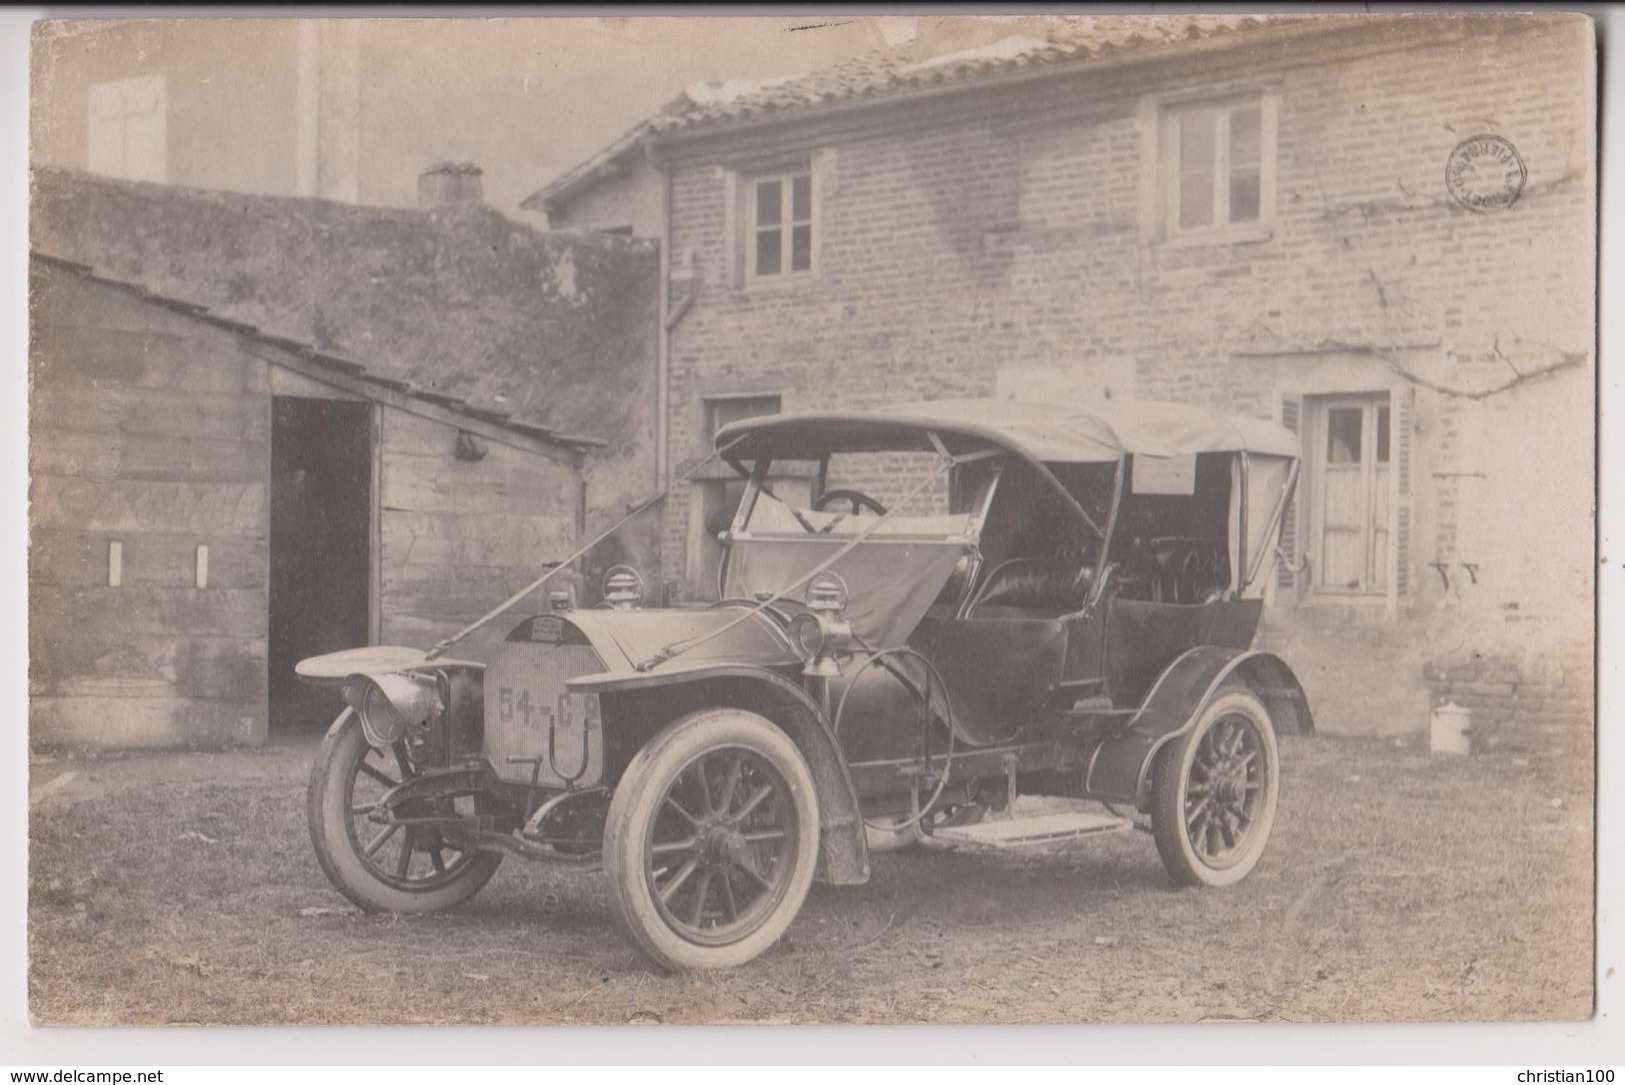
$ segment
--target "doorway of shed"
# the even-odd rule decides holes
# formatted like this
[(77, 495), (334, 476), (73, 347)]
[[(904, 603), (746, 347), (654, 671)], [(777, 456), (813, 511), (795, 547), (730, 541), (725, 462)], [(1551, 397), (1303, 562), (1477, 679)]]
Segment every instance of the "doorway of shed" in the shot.
[(268, 643), (269, 718), (273, 728), (288, 729), (328, 723), (342, 706), (335, 690), (310, 688), (297, 681), (292, 670), (301, 658), (368, 644), (369, 618), (372, 403), (279, 396), (273, 398)]

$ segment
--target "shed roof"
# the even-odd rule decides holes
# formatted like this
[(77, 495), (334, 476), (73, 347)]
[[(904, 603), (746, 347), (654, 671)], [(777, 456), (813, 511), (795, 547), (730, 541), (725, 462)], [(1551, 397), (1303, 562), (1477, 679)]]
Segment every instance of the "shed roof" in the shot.
[(84, 280), (110, 286), (182, 314), (206, 322), (294, 355), (298, 360), (326, 374), (327, 380), (356, 394), (379, 401), (394, 400), (392, 393), (419, 401), (483, 429), (488, 426), (540, 442), (578, 451), (604, 447), (606, 443), (600, 439), (557, 433), (544, 426), (511, 417), (508, 413), (419, 389), (368, 370), (365, 365), (317, 349), (313, 345), (262, 331), (254, 326), (213, 313), (206, 305), (155, 293), (138, 284), (99, 273), (92, 267), (36, 251), (30, 253), (31, 261), (66, 272)]
[(638, 440), (642, 382), (652, 351), (658, 251), (652, 242), (622, 237), (546, 233), (482, 206), (442, 209), (390, 208), (127, 181), (41, 167), (31, 175), (30, 244), (32, 251), (94, 269), (94, 274), (161, 298), (205, 307), (213, 317), (252, 327), (260, 337), (292, 343), (291, 350), (363, 363), (367, 379), (476, 416), (480, 412), (584, 446), (604, 440), (619, 454)]

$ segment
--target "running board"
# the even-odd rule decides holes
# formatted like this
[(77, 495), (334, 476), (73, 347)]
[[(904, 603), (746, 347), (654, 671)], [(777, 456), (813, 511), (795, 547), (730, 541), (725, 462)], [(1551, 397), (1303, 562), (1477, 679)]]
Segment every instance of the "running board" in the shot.
[(1004, 848), (1039, 845), (1127, 830), (1133, 827), (1133, 822), (1128, 819), (1089, 813), (1061, 813), (1056, 814), (991, 821), (956, 827), (937, 828), (933, 834), (933, 839), (956, 844), (968, 844)]

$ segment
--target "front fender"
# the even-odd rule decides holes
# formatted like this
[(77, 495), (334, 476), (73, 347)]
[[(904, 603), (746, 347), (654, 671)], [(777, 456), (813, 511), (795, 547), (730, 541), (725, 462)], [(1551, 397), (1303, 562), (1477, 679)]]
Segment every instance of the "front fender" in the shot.
[(768, 669), (740, 664), (700, 664), (672, 670), (604, 673), (573, 679), (566, 684), (572, 692), (599, 694), (606, 747), (607, 779), (616, 781), (633, 754), (664, 726), (689, 712), (705, 707), (731, 707), (757, 713), (778, 726), (796, 744), (806, 761), (817, 791), (822, 841), (817, 877), (830, 884), (862, 884), (869, 879), (867, 844), (861, 812), (848, 767), (822, 709), (798, 684)]
[(1287, 664), (1272, 652), (1244, 651), (1207, 646), (1189, 650), (1164, 669), (1128, 726), (1100, 744), (1085, 771), (1085, 791), (1090, 798), (1127, 803), (1144, 810), (1149, 800), (1151, 770), (1157, 754), (1166, 744), (1188, 731), (1220, 686), (1233, 677), (1240, 679), (1262, 701), (1277, 731), (1289, 728), (1299, 734), (1312, 734), (1315, 728), (1304, 690)]
[(309, 685), (338, 687), (353, 674), (380, 675), (398, 673), (414, 669), (460, 667), (465, 668), (482, 668), (484, 664), (454, 659), (430, 659), (427, 653), (419, 649), (404, 646), (377, 645), (343, 650), (305, 658), (296, 663), (294, 673), (300, 682)]

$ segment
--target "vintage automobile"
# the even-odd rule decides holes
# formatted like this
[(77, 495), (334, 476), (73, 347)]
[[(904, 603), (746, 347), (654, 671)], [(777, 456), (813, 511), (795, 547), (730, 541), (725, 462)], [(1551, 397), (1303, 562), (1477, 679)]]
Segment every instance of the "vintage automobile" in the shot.
[[(887, 410), (796, 413), (744, 420), (717, 433), (716, 451), (743, 479), (743, 499), (721, 541), (720, 602), (708, 607), (644, 609), (639, 574), (622, 566), (607, 573), (602, 604), (579, 608), (568, 590), (513, 626), (495, 657), (480, 661), (399, 648), (362, 648), (303, 661), (301, 677), (340, 686), (346, 706), (322, 743), (309, 786), (309, 828), (320, 864), (337, 889), (362, 909), (411, 913), (447, 908), (477, 894), (505, 856), (602, 867), (613, 921), (646, 958), (669, 969), (736, 967), (768, 949), (791, 925), (815, 877), (842, 886), (868, 880), (870, 849), (928, 837), (958, 845), (1018, 846), (1118, 830), (1147, 815), (1158, 852), (1175, 883), (1223, 887), (1245, 878), (1262, 856), (1277, 809), (1279, 729), (1314, 729), (1302, 686), (1280, 657), (1251, 649), (1299, 461), (1296, 436), (1272, 423), (1173, 404), (1044, 405), (997, 401), (940, 401)], [(1018, 794), (1071, 797), (1067, 812), (1014, 817)]]

